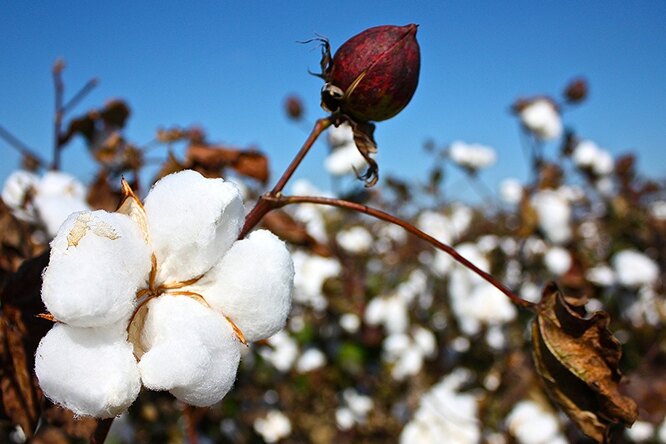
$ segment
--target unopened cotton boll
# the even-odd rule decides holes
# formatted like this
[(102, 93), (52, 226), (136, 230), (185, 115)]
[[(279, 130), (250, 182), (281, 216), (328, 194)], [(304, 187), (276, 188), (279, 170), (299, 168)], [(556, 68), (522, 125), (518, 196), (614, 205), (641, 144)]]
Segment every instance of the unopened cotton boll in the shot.
[(202, 294), (211, 306), (231, 319), (240, 329), (249, 342), (269, 337), (284, 327), (291, 305), (292, 285), (294, 273), (293, 262), (284, 242), (268, 230), (258, 230), (251, 233), (248, 238), (235, 242), (219, 263), (192, 287), (192, 291)]
[(235, 380), (240, 358), (240, 342), (235, 338), (232, 327), (223, 316), (190, 297), (165, 295), (149, 302), (147, 315), (141, 337), (141, 346), (146, 352), (141, 356), (139, 367), (143, 384), (153, 390), (168, 390), (178, 399), (189, 404), (200, 407), (210, 406), (220, 401), (231, 388)]
[(338, 176), (347, 174), (364, 169), (368, 165), (365, 159), (361, 154), (353, 141), (334, 149), (325, 160), (325, 168), (330, 174)]
[(35, 359), (35, 371), (42, 389), (47, 397), (56, 403), (70, 409), (77, 415), (110, 418), (122, 413), (137, 398), (141, 385), (139, 374), (132, 347), (126, 340), (126, 333), (115, 326), (110, 328), (82, 328), (72, 327), (65, 324), (56, 324), (41, 341), (37, 349)]
[(523, 125), (537, 137), (543, 140), (549, 140), (557, 138), (561, 135), (563, 128), (560, 114), (553, 102), (545, 98), (539, 98), (530, 102), (519, 111), (519, 116)]
[(185, 170), (165, 177), (156, 183), (145, 199), (145, 206), (153, 249), (159, 265), (158, 282), (185, 281), (202, 275), (216, 264), (236, 240), (242, 226), (244, 215), (244, 208), (238, 189), (232, 184), (221, 179), (207, 179), (197, 172), (190, 170)]
[(653, 260), (644, 254), (633, 250), (622, 250), (616, 254), (612, 259), (612, 265), (619, 283), (627, 287), (634, 288), (644, 285), (651, 285), (659, 278), (659, 267)]
[(138, 290), (145, 285), (151, 266), (150, 251), (137, 224), (125, 215), (101, 211), (73, 213), (63, 224), (51, 244), (50, 262), (43, 275), (42, 297), (47, 309), (60, 321), (78, 327), (95, 327), (108, 325), (129, 318), (135, 306), (135, 297)]

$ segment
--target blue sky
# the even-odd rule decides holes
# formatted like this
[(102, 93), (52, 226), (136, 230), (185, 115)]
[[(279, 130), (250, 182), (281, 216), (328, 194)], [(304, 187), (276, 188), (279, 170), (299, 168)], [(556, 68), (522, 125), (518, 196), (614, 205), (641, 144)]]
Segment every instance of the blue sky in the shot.
[[(310, 121), (324, 115), (318, 106), (321, 81), (306, 72), (318, 69), (319, 53), (315, 46), (295, 43), (319, 33), (328, 37), (334, 48), (370, 25), (418, 23), (422, 62), (420, 84), (410, 105), (398, 116), (379, 125), (376, 134), (380, 152), (380, 171), (408, 178), (424, 178), (431, 161), (421, 151), (427, 138), (442, 146), (456, 139), (490, 145), (497, 149), (499, 162), (482, 176), (491, 187), (507, 176), (526, 178), (518, 126), (507, 109), (517, 96), (544, 93), (558, 95), (570, 78), (583, 75), (591, 82), (591, 99), (565, 116), (565, 122), (613, 153), (637, 151), (641, 170), (654, 177), (666, 177), (666, 2), (660, 1), (553, 1), (365, 2), (344, 0), (336, 2), (127, 2), (2, 2), (0, 24), (0, 123), (48, 158), (51, 149), (53, 96), (50, 68), (57, 56), (68, 61), (64, 77), (70, 95), (93, 76), (102, 82), (76, 111), (83, 112), (113, 97), (125, 98), (134, 110), (126, 135), (136, 143), (149, 142), (159, 126), (200, 124), (212, 140), (240, 146), (255, 145), (269, 154), (275, 174), (284, 168), (306, 136), (303, 127), (289, 123), (282, 110), (283, 99), (292, 92), (303, 98)], [(81, 143), (64, 153), (63, 169), (87, 181), (92, 165)], [(322, 143), (296, 174), (327, 188), (329, 184), (322, 165), (325, 149)], [(0, 140), (0, 181), (18, 165), (18, 156)]]

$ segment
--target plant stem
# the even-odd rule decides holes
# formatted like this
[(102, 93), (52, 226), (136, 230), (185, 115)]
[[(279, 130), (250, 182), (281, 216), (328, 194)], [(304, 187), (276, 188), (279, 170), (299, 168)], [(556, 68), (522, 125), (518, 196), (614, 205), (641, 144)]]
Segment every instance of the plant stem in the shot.
[(275, 208), (274, 203), (274, 198), (280, 195), (286, 184), (320, 135), (326, 129), (332, 124), (331, 118), (323, 118), (316, 121), (310, 134), (299, 151), (271, 191), (266, 194), (261, 196), (255, 206), (246, 217), (244, 225), (238, 238), (242, 239), (255, 227), (268, 212)]
[(61, 130), (64, 111), (63, 106), (64, 86), (61, 75), (64, 68), (64, 62), (61, 60), (57, 60), (54, 65), (52, 71), (54, 84), (55, 98), (54, 121), (54, 136), (53, 161), (51, 169), (55, 170), (59, 170), (60, 166), (61, 150)]
[(96, 428), (90, 440), (90, 444), (103, 444), (108, 434), (114, 419), (115, 418), (108, 418), (106, 419), (98, 420)]
[(441, 242), (420, 230), (413, 225), (403, 220), (385, 212), (362, 204), (332, 198), (309, 196), (265, 196), (264, 198), (272, 203), (271, 208), (279, 208), (290, 204), (309, 203), (339, 207), (367, 214), (376, 218), (399, 226), (414, 235), (427, 242), (446, 253), (459, 263), (475, 273), (506, 295), (512, 302), (520, 307), (533, 310), (536, 305), (532, 302), (522, 299), (516, 295), (499, 281), (490, 274), (482, 270), (459, 254), (455, 249), (448, 245)]
[(34, 159), (41, 166), (46, 166), (49, 164), (44, 159), (40, 157), (37, 153), (22, 142), (16, 137), (2, 126), (0, 126), (0, 138), (4, 140), (8, 144), (13, 147), (22, 155), (26, 157)]

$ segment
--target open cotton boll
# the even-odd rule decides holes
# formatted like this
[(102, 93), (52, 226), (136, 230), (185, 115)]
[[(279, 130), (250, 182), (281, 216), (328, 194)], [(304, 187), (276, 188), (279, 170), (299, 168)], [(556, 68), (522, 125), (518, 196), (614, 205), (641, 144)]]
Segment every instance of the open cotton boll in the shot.
[(151, 268), (150, 251), (137, 224), (125, 215), (101, 211), (73, 213), (63, 224), (52, 242), (49, 264), (43, 274), (42, 297), (47, 309), (60, 321), (78, 327), (99, 327), (128, 319), (135, 306), (136, 292), (145, 284)]
[(36, 222), (36, 216), (33, 205), (28, 197), (30, 193), (36, 193), (37, 187), (40, 179), (37, 175), (23, 170), (18, 170), (9, 175), (4, 184), (1, 196), (4, 203), (12, 210), (12, 214), (17, 218), (29, 222)]
[(127, 409), (138, 395), (141, 385), (138, 368), (133, 353), (132, 345), (127, 342), (125, 331), (116, 326), (104, 328), (82, 328), (72, 327), (65, 324), (56, 324), (41, 341), (37, 349), (35, 359), (35, 369), (41, 388), (49, 399), (71, 410), (77, 415), (110, 418), (118, 415)]
[(449, 155), (452, 161), (464, 168), (467, 168), (471, 170), (478, 170), (490, 166), (496, 162), (496, 154), (493, 148), (479, 144), (470, 144), (460, 141), (453, 141), (449, 147)]
[(235, 242), (218, 265), (208, 272), (191, 290), (201, 294), (212, 307), (231, 319), (240, 329), (249, 342), (269, 337), (284, 327), (291, 305), (294, 271), (293, 262), (284, 242), (267, 230), (258, 230), (251, 233), (248, 238)]
[(186, 281), (201, 275), (217, 264), (236, 239), (242, 226), (244, 214), (244, 208), (237, 188), (232, 184), (221, 179), (208, 179), (193, 170), (185, 170), (165, 177), (156, 183), (146, 198), (144, 206), (146, 211), (153, 249), (159, 265), (158, 282)]
[(39, 215), (39, 217), (44, 225), (48, 234), (52, 237), (56, 235), (60, 227), (70, 214), (82, 211), (88, 211), (91, 209), (83, 199), (69, 195), (48, 195), (38, 194), (34, 200), (34, 205)]
[(566, 273), (571, 268), (572, 262), (572, 258), (568, 250), (561, 247), (551, 247), (546, 253), (544, 257), (544, 263), (548, 270), (556, 276), (560, 276)]
[(532, 196), (531, 203), (537, 214), (539, 225), (548, 239), (552, 242), (558, 244), (565, 243), (571, 238), (572, 232), (570, 225), (571, 208), (566, 198), (556, 191), (550, 190), (544, 190), (536, 193)]
[(355, 254), (359, 254), (367, 252), (371, 247), (373, 243), (373, 238), (366, 228), (359, 226), (355, 226), (338, 232), (336, 236), (336, 240), (341, 247), (347, 252)]
[(234, 336), (231, 325), (223, 316), (190, 297), (165, 295), (151, 301), (148, 305), (148, 311), (141, 337), (141, 345), (146, 352), (142, 355), (138, 365), (143, 383), (147, 387), (154, 390), (168, 390), (178, 399), (191, 405), (202, 407), (209, 406), (221, 400), (231, 388), (234, 382), (240, 359), (240, 344)]
[(507, 426), (511, 433), (520, 444), (563, 444), (566, 442), (559, 429), (559, 425), (556, 417), (538, 404), (529, 400), (524, 400), (517, 403), (509, 414), (506, 419)]
[(626, 287), (635, 288), (645, 285), (650, 285), (657, 281), (659, 277), (659, 267), (651, 258), (644, 254), (633, 250), (622, 250), (614, 255), (612, 259), (612, 265), (617, 277), (618, 282)]
[(329, 144), (335, 147), (353, 142), (354, 141), (352, 128), (346, 122), (336, 127), (337, 126), (333, 126), (329, 127), (327, 137)]
[(49, 171), (42, 176), (38, 186), (38, 194), (45, 196), (69, 196), (80, 200), (84, 200), (86, 196), (86, 187), (78, 180), (69, 174), (57, 171)]

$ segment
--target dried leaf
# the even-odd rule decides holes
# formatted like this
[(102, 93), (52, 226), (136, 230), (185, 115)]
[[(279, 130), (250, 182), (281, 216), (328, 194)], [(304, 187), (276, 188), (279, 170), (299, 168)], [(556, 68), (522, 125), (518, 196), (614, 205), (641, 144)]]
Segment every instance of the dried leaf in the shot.
[(259, 180), (263, 183), (267, 182), (269, 175), (269, 169), (268, 160), (266, 156), (257, 150), (253, 149), (242, 150), (218, 146), (212, 146), (193, 144), (187, 148), (186, 157), (193, 167), (202, 167), (206, 170), (211, 171), (219, 171), (227, 167), (236, 170), (239, 174)]
[(619, 362), (621, 355), (621, 346), (608, 329), (609, 315), (601, 310), (586, 318), (583, 308), (568, 302), (555, 284), (551, 283), (545, 288), (540, 302), (537, 307), (537, 316), (532, 328), (532, 344), (535, 366), (550, 396), (578, 426), (581, 431), (599, 443), (608, 442), (612, 435), (624, 427), (630, 427), (638, 416), (636, 403), (619, 392), (618, 387), (621, 377)]
[(129, 107), (125, 101), (117, 99), (115, 99), (108, 102), (105, 106), (99, 113), (99, 117), (108, 125), (118, 128), (123, 128), (131, 112)]
[(34, 355), (38, 342), (51, 327), (52, 323), (36, 316), (45, 311), (40, 295), (42, 272), (48, 262), (49, 253), (45, 252), (38, 257), (25, 261), (19, 270), (9, 278), (0, 296), (2, 307), (0, 319), (0, 385), (2, 400), (2, 414), (10, 418), (12, 423), (20, 425), (27, 436), (31, 436), (38, 423), (43, 396), (33, 375)]
[(113, 189), (109, 183), (107, 171), (101, 170), (94, 182), (89, 187), (87, 197), (87, 201), (90, 206), (95, 209), (102, 209), (111, 212), (116, 210), (123, 196), (118, 191)]
[(314, 253), (325, 256), (331, 255), (328, 247), (320, 244), (309, 234), (304, 226), (295, 220), (287, 213), (281, 210), (274, 210), (265, 215), (262, 221), (262, 225), (267, 229), (271, 231), (280, 238), (292, 244), (311, 249)]
[(173, 173), (181, 171), (188, 168), (189, 166), (179, 161), (171, 151), (168, 154), (167, 160), (163, 163), (159, 171), (153, 181), (153, 183), (166, 176)]
[(357, 174), (359, 178), (365, 181), (365, 187), (371, 187), (377, 183), (379, 176), (378, 163), (369, 155), (377, 152), (377, 146), (373, 136), (375, 128), (375, 125), (371, 123), (351, 121), (351, 119), (349, 122), (352, 128), (354, 140), (357, 148), (368, 164), (368, 169), (361, 175)]

